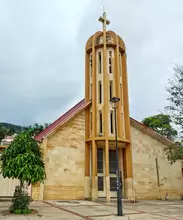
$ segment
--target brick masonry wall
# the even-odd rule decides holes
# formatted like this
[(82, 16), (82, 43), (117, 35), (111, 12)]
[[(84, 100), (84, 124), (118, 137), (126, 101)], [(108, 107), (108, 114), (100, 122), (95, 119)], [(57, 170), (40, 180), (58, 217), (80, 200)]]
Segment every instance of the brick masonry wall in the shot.
[[(180, 199), (182, 188), (182, 179), (181, 162), (177, 162), (172, 165), (170, 165), (163, 150), (165, 146), (161, 143), (137, 129), (131, 126), (132, 149), (133, 165), (133, 186), (135, 190), (136, 194), (136, 199), (165, 199), (165, 195), (168, 194), (168, 199)], [(159, 172), (159, 177), (160, 187), (158, 187), (157, 173), (156, 164), (156, 159), (157, 157)]]
[(45, 182), (44, 191), (44, 200), (65, 199), (84, 199), (84, 158), (85, 136), (85, 121), (84, 112), (75, 118), (49, 138), (48, 141), (46, 160), (46, 168), (47, 178)]

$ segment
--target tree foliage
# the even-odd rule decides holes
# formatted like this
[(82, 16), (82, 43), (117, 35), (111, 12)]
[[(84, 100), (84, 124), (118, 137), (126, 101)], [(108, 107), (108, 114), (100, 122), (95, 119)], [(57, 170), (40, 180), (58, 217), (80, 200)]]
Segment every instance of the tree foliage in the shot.
[[(168, 112), (172, 118), (174, 123), (179, 126), (181, 136), (182, 138), (183, 132), (183, 66), (179, 66), (177, 65), (173, 68), (174, 70), (174, 74), (172, 78), (170, 79), (169, 80), (169, 85), (166, 89), (168, 93), (168, 96), (167, 100), (169, 101), (169, 105), (165, 108)], [(183, 159), (183, 148), (182, 141), (178, 142), (177, 142), (173, 145), (169, 147), (165, 148), (165, 152), (167, 156), (167, 157), (171, 164), (175, 163), (178, 160)]]
[[(13, 131), (13, 135), (14, 133), (18, 134), (22, 132), (24, 130), (25, 130), (26, 127), (18, 125), (16, 125), (9, 123), (0, 122), (0, 125), (7, 131)], [(9, 135), (8, 133), (7, 135)]]
[(16, 136), (13, 142), (3, 151), (1, 156), (0, 159), (2, 163), (1, 171), (4, 178), (15, 178), (33, 185), (40, 181), (42, 181), (46, 178), (45, 171), (45, 165), (43, 161), (43, 157), (39, 146), (36, 141), (32, 138), (31, 133), (27, 131), (25, 131), (20, 134)]
[(1, 167), (1, 172), (4, 178), (14, 178), (20, 180), (20, 186), (16, 187), (12, 202), (12, 204), (10, 208), (12, 212), (21, 214), (29, 213), (28, 207), (31, 200), (26, 192), (24, 187), (25, 183), (34, 185), (38, 182), (43, 182), (46, 177), (45, 169), (45, 165), (43, 160), (43, 156), (39, 146), (32, 136), (32, 132), (29, 130), (23, 132), (16, 136), (12, 143), (3, 151), (0, 157)]
[(172, 78), (170, 79), (169, 80), (169, 85), (166, 89), (169, 94), (167, 100), (169, 101), (169, 105), (166, 108), (173, 119), (174, 123), (180, 127), (180, 133), (182, 133), (183, 135), (183, 66), (178, 66), (178, 65), (174, 67), (174, 74)]
[(164, 150), (168, 160), (170, 163), (171, 164), (175, 163), (178, 160), (182, 160), (183, 158), (183, 150), (182, 143), (180, 142), (175, 142), (174, 144), (164, 148)]
[(36, 123), (33, 125), (26, 127), (15, 125), (7, 123), (0, 123), (0, 142), (1, 142), (3, 138), (7, 135), (10, 136), (14, 134), (19, 134), (24, 131), (28, 131), (32, 133), (33, 136), (35, 136), (45, 129), (45, 128), (49, 126), (49, 123), (41, 124)]
[(10, 136), (15, 134), (16, 132), (14, 128), (12, 127), (13, 128), (9, 128), (6, 133), (6, 135), (9, 135)]
[(6, 134), (6, 129), (2, 126), (0, 124), (0, 143), (1, 141), (5, 136)]
[(0, 142), (6, 137), (4, 136), (8, 136), (6, 135), (10, 136), (14, 134), (19, 134), (23, 129), (23, 127), (15, 125), (14, 125), (7, 123), (0, 123)]
[(36, 136), (37, 135), (47, 127), (50, 125), (48, 123), (42, 124), (44, 125), (36, 123), (33, 125), (28, 127), (27, 130), (30, 131), (33, 136)]
[(169, 115), (162, 114), (158, 114), (158, 115), (151, 116), (146, 118), (141, 122), (148, 127), (152, 128), (154, 130), (161, 135), (167, 138), (172, 140), (176, 137), (177, 133), (177, 132), (171, 125), (172, 120), (171, 119)]

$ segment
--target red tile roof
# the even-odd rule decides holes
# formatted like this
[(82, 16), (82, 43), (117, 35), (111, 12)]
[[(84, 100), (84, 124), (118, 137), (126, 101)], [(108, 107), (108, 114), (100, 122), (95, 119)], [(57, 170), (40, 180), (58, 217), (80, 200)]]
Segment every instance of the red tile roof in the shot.
[(9, 147), (6, 145), (0, 145), (0, 149), (3, 149)]
[(67, 122), (77, 114), (83, 110), (88, 106), (90, 105), (91, 101), (90, 102), (86, 102), (84, 98), (83, 100), (82, 100), (69, 110), (55, 121), (46, 128), (36, 136), (35, 135), (35, 140), (38, 141), (42, 141), (42, 139), (48, 136), (53, 130), (59, 126), (60, 126), (66, 123)]

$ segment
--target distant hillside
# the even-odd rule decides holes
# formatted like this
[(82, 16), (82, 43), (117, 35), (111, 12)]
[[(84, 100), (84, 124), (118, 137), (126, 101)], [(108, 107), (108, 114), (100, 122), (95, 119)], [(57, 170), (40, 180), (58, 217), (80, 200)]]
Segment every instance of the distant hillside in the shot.
[(0, 126), (1, 126), (8, 130), (13, 130), (14, 132), (14, 133), (18, 134), (23, 130), (27, 127), (24, 127), (19, 125), (15, 125), (13, 124), (0, 122)]

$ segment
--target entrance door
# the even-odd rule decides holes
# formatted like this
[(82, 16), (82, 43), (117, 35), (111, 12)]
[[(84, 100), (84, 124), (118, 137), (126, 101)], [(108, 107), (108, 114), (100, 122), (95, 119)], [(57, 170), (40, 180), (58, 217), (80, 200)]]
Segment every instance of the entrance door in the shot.
[(109, 169), (110, 185), (110, 195), (111, 199), (113, 197), (117, 197), (117, 196), (116, 189), (117, 191), (116, 182), (116, 176), (117, 178), (116, 171), (116, 151), (114, 150), (109, 150)]
[(105, 171), (104, 169), (105, 165), (104, 162), (105, 164), (104, 156), (104, 152), (103, 148), (97, 148), (97, 170), (98, 176), (97, 174), (98, 178), (98, 197), (104, 197), (106, 196), (105, 185), (105, 179), (104, 175)]
[[(97, 148), (97, 167), (98, 185), (98, 197), (106, 197), (106, 191), (105, 174), (105, 160), (104, 149), (102, 148)], [(114, 150), (109, 150), (109, 169), (110, 187), (110, 197), (113, 198), (117, 197), (116, 176), (117, 178), (116, 171), (116, 151)]]

